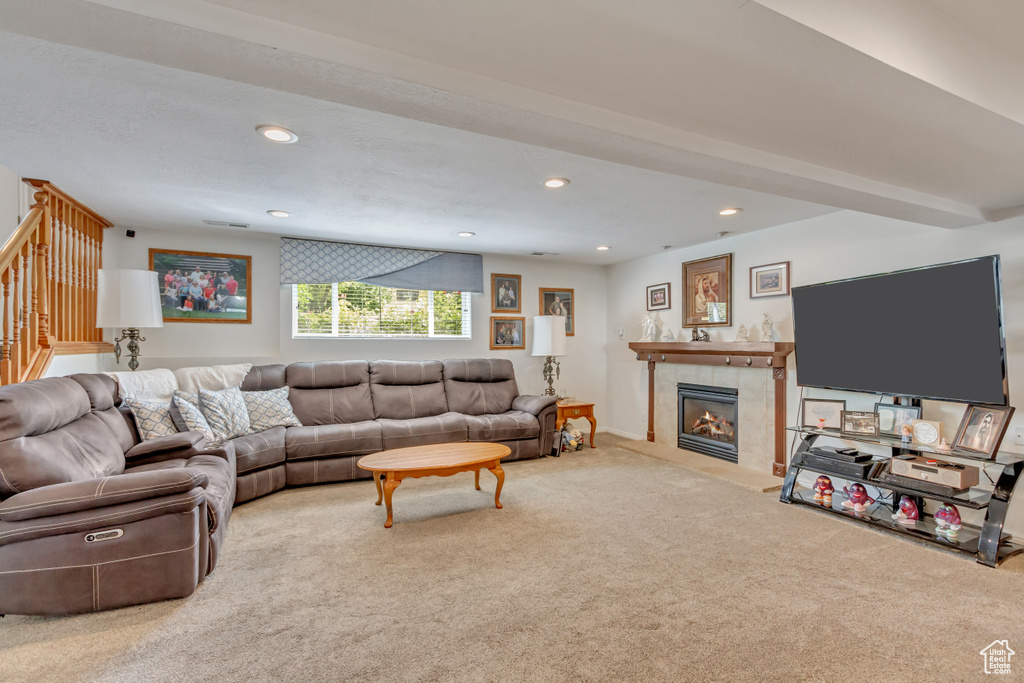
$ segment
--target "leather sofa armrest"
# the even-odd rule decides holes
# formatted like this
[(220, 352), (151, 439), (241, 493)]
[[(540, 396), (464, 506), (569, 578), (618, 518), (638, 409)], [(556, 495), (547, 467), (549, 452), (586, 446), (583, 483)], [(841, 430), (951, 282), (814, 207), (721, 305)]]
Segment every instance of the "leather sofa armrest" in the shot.
[(126, 460), (132, 465), (156, 462), (163, 460), (175, 458), (186, 458), (204, 450), (206, 446), (205, 436), (200, 431), (186, 431), (140, 442), (125, 453)]
[(557, 400), (555, 396), (545, 395), (520, 395), (514, 399), (511, 406), (512, 410), (526, 412), (537, 416), (547, 408), (554, 405)]
[(207, 474), (195, 469), (179, 468), (128, 473), (107, 477), (46, 486), (16, 494), (0, 504), (0, 522), (13, 522), (104, 508), (154, 498), (186, 493), (197, 487), (204, 488), (209, 484)]

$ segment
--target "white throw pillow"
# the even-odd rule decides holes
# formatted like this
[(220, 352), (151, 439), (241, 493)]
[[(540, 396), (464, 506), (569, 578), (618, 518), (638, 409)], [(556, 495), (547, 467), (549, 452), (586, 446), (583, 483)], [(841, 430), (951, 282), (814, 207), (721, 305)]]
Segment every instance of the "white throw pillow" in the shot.
[(105, 373), (117, 380), (120, 398), (166, 399), (169, 405), (174, 391), (179, 388), (178, 383), (173, 373), (167, 369), (150, 370), (131, 372), (111, 372)]
[(215, 445), (216, 438), (209, 423), (200, 408), (198, 394), (175, 391), (173, 397), (172, 418), (181, 418), (174, 420), (180, 431), (199, 431), (203, 433), (206, 439), (211, 445)]
[(128, 397), (123, 400), (134, 416), (141, 438), (147, 440), (178, 433), (170, 413), (170, 401), (162, 399), (151, 400), (139, 398)]
[(216, 443), (222, 443), (227, 440), (248, 434), (250, 430), (250, 422), (246, 405), (241, 392), (236, 386), (219, 391), (199, 390), (200, 408), (210, 427)]
[(212, 391), (218, 391), (233, 387), (240, 387), (247, 374), (252, 367), (251, 362), (241, 364), (183, 368), (174, 371), (179, 390), (188, 393), (196, 393), (201, 389)]
[(288, 399), (289, 387), (285, 386), (274, 390), (251, 392), (241, 392), (250, 418), (250, 433), (256, 433), (279, 426), (301, 426), (301, 423), (295, 415)]

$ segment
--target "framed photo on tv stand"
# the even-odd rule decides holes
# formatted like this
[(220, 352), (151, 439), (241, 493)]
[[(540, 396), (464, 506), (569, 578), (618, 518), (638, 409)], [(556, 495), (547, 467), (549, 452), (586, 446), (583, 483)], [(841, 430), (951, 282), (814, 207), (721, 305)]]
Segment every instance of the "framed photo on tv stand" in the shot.
[(980, 454), (992, 459), (997, 453), (1014, 412), (1014, 407), (969, 404), (959, 426), (953, 445), (954, 448)]

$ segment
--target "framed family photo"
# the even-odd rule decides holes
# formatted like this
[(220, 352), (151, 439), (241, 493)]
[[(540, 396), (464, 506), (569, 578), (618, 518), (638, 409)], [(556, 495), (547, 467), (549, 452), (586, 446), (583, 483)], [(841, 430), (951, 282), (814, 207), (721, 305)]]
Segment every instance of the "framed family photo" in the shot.
[(251, 256), (203, 252), (159, 249), (150, 248), (149, 253), (150, 269), (157, 272), (161, 293), (163, 322), (242, 323), (251, 323), (252, 307), (250, 290), (251, 274)]
[(732, 301), (732, 254), (726, 254), (705, 259), (683, 263), (682, 268), (685, 304), (683, 327), (710, 327), (731, 325)]
[(521, 275), (491, 273), (491, 311), (497, 313), (521, 313)]
[(525, 317), (495, 317), (490, 318), (490, 350), (511, 349), (525, 349)]
[(953, 446), (958, 449), (966, 450), (993, 458), (997, 452), (1014, 411), (1014, 407), (991, 406), (970, 404), (966, 410), (958, 429)]
[(539, 303), (540, 315), (559, 315), (566, 318), (566, 336), (574, 336), (574, 289), (540, 288), (539, 293)]
[(670, 283), (664, 283), (656, 285), (647, 286), (647, 311), (667, 310), (671, 308), (670, 287)]
[(761, 298), (777, 296), (790, 296), (790, 261), (780, 263), (757, 266), (750, 268), (750, 298)]

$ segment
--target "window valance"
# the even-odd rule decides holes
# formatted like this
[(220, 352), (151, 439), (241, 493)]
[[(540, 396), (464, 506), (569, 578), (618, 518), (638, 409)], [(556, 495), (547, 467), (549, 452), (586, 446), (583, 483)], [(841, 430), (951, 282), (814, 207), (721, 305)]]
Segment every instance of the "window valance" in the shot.
[(351, 281), (360, 281), (387, 287), (439, 291), (483, 292), (482, 255), (475, 254), (389, 247), (304, 239), (281, 238), (281, 284), (321, 284)]

